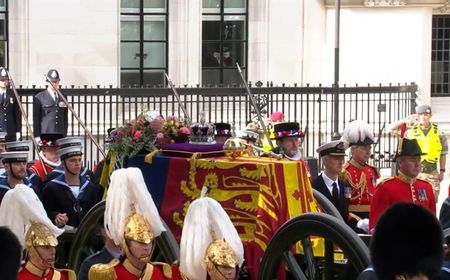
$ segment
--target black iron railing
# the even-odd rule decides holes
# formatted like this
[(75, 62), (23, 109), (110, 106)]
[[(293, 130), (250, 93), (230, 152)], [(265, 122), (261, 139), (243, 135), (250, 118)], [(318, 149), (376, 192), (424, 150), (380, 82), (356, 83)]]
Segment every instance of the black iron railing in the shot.
[[(133, 119), (142, 111), (155, 110), (166, 116), (174, 115), (184, 117), (170, 88), (87, 88), (72, 88), (61, 89), (80, 117), (100, 144), (104, 143), (105, 133), (108, 128), (121, 126), (125, 121)], [(373, 164), (381, 168), (390, 166), (389, 156), (394, 153), (396, 142), (386, 129), (389, 124), (410, 114), (415, 106), (417, 84), (406, 85), (340, 87), (339, 102), (339, 126), (340, 132), (350, 120), (363, 119), (373, 126), (375, 136), (378, 140), (374, 150)], [(263, 115), (267, 118), (274, 111), (284, 111), (286, 121), (298, 121), (305, 132), (304, 149), (306, 157), (316, 157), (315, 149), (323, 142), (331, 140), (334, 121), (332, 87), (298, 87), (274, 86), (261, 87), (262, 83), (257, 83), (257, 87), (251, 87)], [(208, 122), (230, 122), (236, 131), (244, 129), (247, 123), (256, 117), (243, 87), (189, 87), (185, 86), (177, 89), (193, 121), (197, 123), (201, 112), (205, 112)], [(19, 88), (18, 91), (31, 123), (32, 120), (32, 104), (33, 96), (43, 89), (29, 88)], [(87, 137), (85, 137), (85, 152), (87, 165), (91, 166), (101, 159), (101, 155)], [(69, 135), (86, 136), (82, 128), (74, 117), (69, 116)], [(22, 131), (23, 140), (27, 138), (25, 125)]]

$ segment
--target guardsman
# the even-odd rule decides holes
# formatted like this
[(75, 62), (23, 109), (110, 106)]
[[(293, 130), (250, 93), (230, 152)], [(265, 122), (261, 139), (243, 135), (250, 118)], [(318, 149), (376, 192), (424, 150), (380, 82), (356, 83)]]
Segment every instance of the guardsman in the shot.
[(391, 177), (378, 184), (374, 195), (372, 199), (369, 223), (369, 230), (372, 231), (374, 229), (379, 218), (384, 211), (393, 204), (397, 202), (407, 202), (421, 205), (436, 214), (436, 204), (431, 184), (426, 181), (417, 178), (421, 168), (421, 156), (425, 155), (421, 150), (416, 139), (400, 138), (396, 155), (396, 161), (399, 168), (398, 176)]
[(47, 75), (49, 79), (49, 84), (47, 89), (37, 94), (33, 99), (33, 132), (38, 143), (42, 134), (56, 134), (60, 135), (59, 138), (66, 136), (68, 127), (68, 112), (66, 104), (61, 100), (54, 88), (59, 88), (60, 77), (58, 71), (55, 69), (50, 69)]
[(39, 149), (40, 147), (39, 155), (42, 160), (43, 161), (39, 160), (34, 163), (30, 169), (30, 171), (36, 174), (40, 179), (43, 183), (45, 181), (47, 174), (50, 174), (52, 170), (61, 164), (60, 158), (57, 153), (57, 145), (56, 141), (62, 137), (58, 134), (42, 134), (38, 143)]
[(348, 222), (348, 207), (347, 196), (349, 193), (350, 186), (344, 181), (338, 178), (343, 168), (345, 157), (345, 150), (347, 147), (347, 143), (341, 140), (335, 140), (321, 145), (316, 151), (318, 152), (323, 164), (324, 168), (323, 172), (316, 177), (312, 182), (312, 187), (321, 193), (332, 202), (341, 215), (344, 221)]
[(19, 106), (17, 101), (12, 91), (8, 89), (9, 83), (9, 77), (6, 69), (0, 66), (0, 132), (6, 132), (6, 142), (15, 141), (20, 137), (21, 123), (21, 115)]
[(184, 222), (180, 246), (180, 269), (189, 279), (204, 280), (208, 279), (213, 280), (234, 280), (239, 279), (239, 272), (244, 260), (244, 251), (242, 242), (236, 230), (229, 217), (220, 204), (212, 198), (205, 197), (201, 197), (191, 203), (188, 209)]
[(219, 142), (224, 143), (228, 138), (232, 137), (231, 125), (228, 123), (216, 123), (214, 124), (215, 128), (215, 138), (216, 142)]
[(156, 207), (146, 185), (141, 171), (137, 168), (128, 168), (114, 171), (111, 176), (111, 181), (106, 200), (105, 217), (105, 227), (108, 235), (114, 240), (115, 244), (120, 246), (126, 257), (119, 259), (115, 259), (107, 265), (100, 264), (92, 266), (89, 272), (89, 280), (110, 279), (119, 279), (124, 280), (137, 279), (186, 279), (179, 271), (178, 266), (161, 263), (155, 263), (150, 261), (155, 245), (154, 239), (162, 233), (165, 229), (162, 223)]
[(100, 201), (102, 193), (99, 187), (88, 180), (80, 174), (82, 166), (82, 147), (80, 143), (74, 143), (77, 141), (82, 141), (78, 138), (73, 138), (71, 141), (59, 146), (57, 152), (62, 164), (64, 168), (64, 173), (60, 175), (45, 185), (42, 191), (42, 198), (44, 206), (51, 220), (59, 227), (74, 228), (78, 227), (81, 220), (94, 205)]
[(282, 154), (286, 158), (294, 161), (303, 159), (302, 148), (302, 141), (304, 134), (300, 129), (298, 123), (294, 122), (287, 122), (283, 123), (278, 123), (274, 125), (274, 137), (277, 141), (278, 146), (271, 151), (277, 154)]
[(386, 210), (379, 219), (376, 229), (371, 239), (370, 252), (373, 268), (368, 268), (359, 275), (358, 280), (378, 280), (386, 279), (407, 280), (431, 279), (435, 280), (440, 279), (449, 279), (450, 274), (448, 268), (442, 267), (444, 252), (443, 246), (444, 242), (443, 235), (441, 227), (434, 214), (422, 207), (414, 204), (401, 202), (393, 205)]
[(27, 176), (27, 172), (26, 165), (28, 161), (28, 152), (3, 152), (1, 155), (6, 168), (6, 172), (0, 179), (0, 203), (1, 203), (5, 194), (19, 184), (24, 184), (33, 189), (32, 183), (28, 180)]
[(0, 206), (0, 226), (6, 226), (12, 230), (19, 240), (23, 248), (26, 249), (27, 256), (26, 263), (21, 267), (17, 280), (76, 280), (75, 271), (63, 269), (59, 270), (54, 268), (56, 247), (58, 243), (57, 238), (63, 231), (52, 224), (47, 215), (41, 202), (32, 189), (24, 185), (20, 184), (5, 195), (3, 203)]
[(349, 144), (350, 152), (350, 158), (344, 166), (344, 170), (339, 177), (351, 186), (351, 193), (349, 205), (349, 209), (350, 223), (351, 227), (357, 231), (363, 231), (367, 233), (368, 227), (368, 222), (371, 200), (376, 188), (377, 180), (381, 175), (378, 169), (368, 164), (371, 153), (372, 144), (375, 143), (372, 129), (365, 121), (356, 120), (347, 125), (343, 132), (342, 140)]
[(407, 130), (407, 138), (416, 138), (421, 149), (425, 153), (421, 158), (422, 169), (417, 178), (427, 181), (432, 185), (436, 202), (438, 201), (440, 187), (440, 183), (444, 177), (446, 162), (446, 157), (448, 153), (448, 148), (447, 139), (440, 129), (435, 123), (431, 122), (432, 113), (430, 105), (424, 105), (416, 107), (416, 114), (418, 114), (418, 122), (416, 122)]

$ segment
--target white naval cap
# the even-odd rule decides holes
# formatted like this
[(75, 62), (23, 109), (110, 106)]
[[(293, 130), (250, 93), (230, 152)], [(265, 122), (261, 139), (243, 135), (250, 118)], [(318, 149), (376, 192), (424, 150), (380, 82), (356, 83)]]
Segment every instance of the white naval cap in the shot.
[(82, 146), (82, 140), (80, 137), (76, 137), (70, 136), (72, 137), (67, 137), (56, 140), (56, 142), (59, 150), (60, 149), (61, 149), (73, 146)]
[(322, 157), (328, 155), (345, 155), (345, 151), (348, 146), (348, 143), (344, 141), (340, 140), (336, 140), (320, 145), (322, 146), (318, 147), (316, 151), (318, 152), (320, 157)]
[(7, 153), (8, 152), (15, 151), (30, 151), (31, 143), (31, 141), (29, 140), (23, 140), (25, 141), (20, 141), (8, 142), (5, 144)]
[(5, 143), (6, 140), (5, 139), (7, 135), (7, 133), (5, 132), (0, 132), (0, 144)]
[(82, 146), (78, 146), (71, 146), (60, 149), (57, 150), (57, 153), (61, 160), (64, 160), (70, 157), (83, 155), (82, 150)]
[(18, 151), (14, 151), (12, 152), (4, 152), (0, 154), (0, 155), (3, 159), (3, 162), (7, 163), (14, 162), (28, 162), (28, 152)]

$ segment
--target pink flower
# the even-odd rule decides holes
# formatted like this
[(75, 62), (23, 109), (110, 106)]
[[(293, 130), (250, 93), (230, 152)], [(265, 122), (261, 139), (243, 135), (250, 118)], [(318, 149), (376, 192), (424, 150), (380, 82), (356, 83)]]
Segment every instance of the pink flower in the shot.
[(190, 131), (189, 128), (185, 127), (181, 127), (179, 131), (183, 134), (188, 135), (190, 135)]
[(139, 130), (138, 130), (134, 132), (134, 138), (137, 139), (141, 138), (142, 136), (142, 132)]
[(123, 131), (122, 130), (118, 130), (117, 132), (118, 136), (122, 136), (123, 135)]
[(164, 139), (164, 134), (160, 132), (158, 133), (157, 134), (157, 139), (159, 140)]

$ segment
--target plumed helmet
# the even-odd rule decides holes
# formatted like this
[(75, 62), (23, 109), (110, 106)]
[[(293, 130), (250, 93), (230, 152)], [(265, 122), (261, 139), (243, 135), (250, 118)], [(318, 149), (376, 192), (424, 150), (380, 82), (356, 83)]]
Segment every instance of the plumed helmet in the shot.
[(368, 124), (364, 121), (360, 120), (354, 120), (346, 125), (342, 136), (342, 140), (350, 144), (348, 146), (357, 145), (369, 145), (374, 143), (373, 128)]

